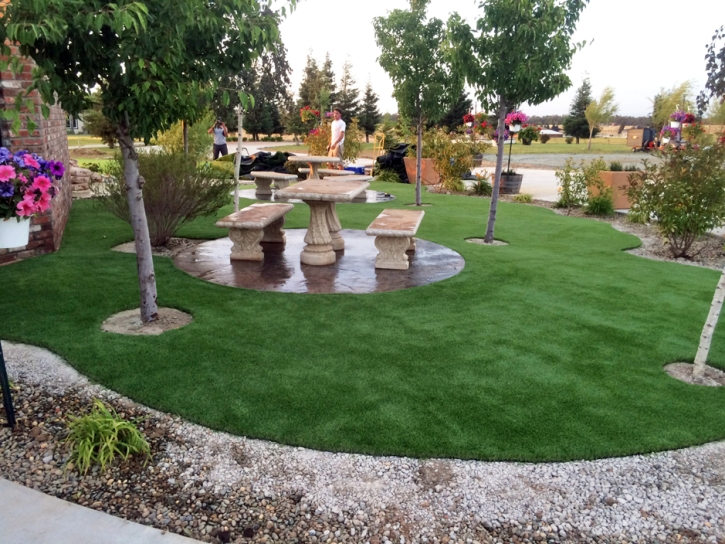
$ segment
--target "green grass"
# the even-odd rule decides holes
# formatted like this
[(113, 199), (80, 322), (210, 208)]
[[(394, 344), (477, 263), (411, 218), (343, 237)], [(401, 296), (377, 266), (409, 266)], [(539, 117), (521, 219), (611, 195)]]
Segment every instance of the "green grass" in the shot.
[(87, 135), (76, 135), (68, 134), (67, 139), (68, 145), (72, 147), (75, 146), (83, 146), (90, 145), (105, 146), (100, 137), (95, 137)]
[(84, 158), (78, 158), (78, 166), (83, 168), (87, 168), (88, 163), (97, 164), (103, 167), (109, 164), (113, 159), (106, 159)]
[[(533, 154), (563, 154), (568, 155), (591, 154), (597, 154), (632, 153), (632, 149), (628, 146), (624, 144), (612, 143), (607, 143), (606, 140), (600, 142), (596, 140), (592, 142), (591, 149), (588, 149), (588, 141), (582, 139), (578, 145), (577, 143), (567, 144), (559, 139), (551, 140), (545, 144), (538, 142), (532, 142), (532, 144), (527, 146), (517, 143), (512, 146), (506, 144), (505, 150), (508, 155), (510, 146), (512, 155)], [(486, 154), (495, 154), (495, 148), (491, 147)]]
[[(638, 238), (615, 231), (607, 223), (555, 215), (551, 210), (501, 202), (495, 235), (511, 245), (490, 247), (466, 243), (465, 238), (484, 235), (487, 199), (425, 194), (426, 212), (419, 237), (451, 247), (465, 258), (466, 266), (458, 276), (428, 286), (389, 293), (358, 295), (305, 295), (249, 291), (206, 283), (177, 270), (169, 259), (155, 258), (160, 304), (192, 313), (193, 324), (157, 337), (130, 337), (101, 332), (100, 323), (113, 313), (139, 306), (135, 256), (109, 251), (112, 246), (131, 239), (130, 227), (84, 200), (75, 202), (60, 252), (0, 268), (5, 296), (0, 299), (0, 338), (43, 346), (55, 352), (91, 378), (144, 404), (229, 432), (327, 450), (399, 455), (543, 461), (607, 457), (676, 448), (725, 438), (725, 389), (691, 386), (667, 376), (661, 366), (672, 361), (692, 361), (718, 278), (716, 271), (640, 258), (621, 251), (639, 244)], [(373, 188), (395, 192), (397, 201), (378, 205), (338, 205), (344, 228), (364, 229), (384, 207), (401, 207), (413, 201), (412, 186), (373, 183)], [(226, 235), (213, 225), (215, 218), (201, 218), (181, 231), (182, 236), (210, 238)], [(306, 205), (297, 205), (288, 216), (287, 228), (304, 228), (310, 217)], [(710, 363), (725, 369), (725, 345), (721, 329), (715, 335)]]

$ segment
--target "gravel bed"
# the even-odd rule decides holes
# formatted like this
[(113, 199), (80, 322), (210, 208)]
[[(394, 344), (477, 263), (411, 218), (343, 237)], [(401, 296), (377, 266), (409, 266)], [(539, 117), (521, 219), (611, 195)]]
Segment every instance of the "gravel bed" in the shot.
[[(725, 542), (725, 442), (658, 454), (580, 462), (538, 464), (382, 457), (322, 452), (220, 433), (141, 406), (87, 381), (56, 356), (41, 348), (2, 342), (10, 375), (16, 386), (15, 397), (18, 424), (14, 432), (0, 427), (0, 476), (66, 500), (128, 519), (208, 542), (410, 543), (621, 542)], [(127, 418), (145, 417), (140, 425), (151, 446), (152, 457), (145, 466), (141, 458), (82, 476), (67, 461), (69, 452), (64, 443), (66, 416), (87, 412), (93, 397), (103, 398)]]

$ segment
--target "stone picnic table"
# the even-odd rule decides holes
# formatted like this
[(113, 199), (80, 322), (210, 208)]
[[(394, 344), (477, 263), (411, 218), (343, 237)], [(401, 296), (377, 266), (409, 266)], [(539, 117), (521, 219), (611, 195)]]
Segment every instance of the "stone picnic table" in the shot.
[(275, 185), (275, 189), (279, 190), (288, 187), (290, 183), (298, 178), (296, 175), (286, 173), (263, 171), (253, 171), (249, 174), (253, 177), (256, 188), (255, 194), (259, 196), (272, 195), (271, 185), (273, 181)]
[(352, 182), (327, 179), (310, 179), (276, 192), (278, 197), (288, 199), (300, 199), (310, 207), (310, 224), (304, 240), (306, 245), (301, 254), (300, 260), (304, 264), (319, 266), (332, 264), (336, 262), (335, 251), (344, 249), (344, 241), (340, 233), (342, 228), (336, 213), (336, 202), (350, 202), (369, 187), (369, 182)]
[(294, 163), (307, 163), (310, 168), (310, 174), (307, 180), (317, 180), (321, 179), (319, 173), (320, 165), (328, 163), (337, 164), (342, 162), (339, 157), (313, 156), (307, 155), (309, 156), (290, 156), (287, 160)]

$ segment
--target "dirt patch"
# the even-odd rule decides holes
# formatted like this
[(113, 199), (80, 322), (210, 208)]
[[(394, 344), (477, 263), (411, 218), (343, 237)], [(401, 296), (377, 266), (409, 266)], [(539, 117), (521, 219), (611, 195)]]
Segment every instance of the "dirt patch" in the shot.
[(441, 487), (448, 486), (454, 478), (454, 474), (449, 463), (441, 460), (431, 460), (421, 464), (419, 469), (415, 478), (416, 482), (423, 488), (433, 490), (440, 491)]
[(693, 376), (694, 364), (679, 362), (681, 363), (672, 363), (665, 366), (664, 369), (669, 375), (676, 379), (690, 384), (716, 387), (725, 386), (725, 372), (708, 366), (705, 369), (704, 376)]
[(107, 149), (85, 148), (78, 148), (70, 151), (72, 156), (89, 157), (112, 157), (114, 152), (113, 150)]
[(500, 240), (495, 240), (491, 243), (486, 243), (483, 238), (469, 238), (465, 241), (472, 243), (489, 246), (505, 246), (509, 245), (508, 243)]
[[(152, 252), (154, 256), (160, 256), (172, 258), (176, 257), (178, 254), (186, 250), (206, 241), (208, 240), (200, 240), (181, 238), (171, 238), (165, 246), (152, 247)], [(115, 251), (135, 254), (135, 243), (132, 241), (113, 247), (112, 250)]]
[(104, 331), (118, 334), (133, 335), (159, 335), (167, 331), (177, 329), (187, 325), (193, 321), (192, 316), (179, 310), (172, 308), (158, 308), (158, 319), (152, 323), (144, 324), (141, 319), (140, 309), (127, 310), (113, 315), (104, 321), (101, 326)]

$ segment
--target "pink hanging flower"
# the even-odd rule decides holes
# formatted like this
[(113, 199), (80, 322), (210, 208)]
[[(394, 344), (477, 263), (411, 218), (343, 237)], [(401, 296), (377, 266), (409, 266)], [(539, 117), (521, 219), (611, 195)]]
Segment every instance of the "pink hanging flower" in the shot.
[(33, 168), (40, 169), (40, 165), (30, 154), (26, 154), (25, 156), (24, 154), (23, 160), (26, 166), (29, 166)]
[(17, 179), (19, 179), (22, 183), (27, 184), (28, 182), (28, 180), (26, 176), (22, 174), (18, 174)]
[(34, 190), (39, 190), (44, 193), (45, 193), (52, 187), (52, 183), (48, 177), (44, 176), (37, 176), (34, 180), (30, 188)]
[(0, 181), (8, 181), (13, 178), (14, 178), (16, 174), (15, 170), (12, 166), (8, 165), (0, 165)]
[(31, 200), (25, 198), (17, 204), (17, 212), (18, 216), (23, 217), (28, 217), (33, 215), (36, 211), (36, 207), (35, 203)]

